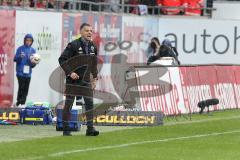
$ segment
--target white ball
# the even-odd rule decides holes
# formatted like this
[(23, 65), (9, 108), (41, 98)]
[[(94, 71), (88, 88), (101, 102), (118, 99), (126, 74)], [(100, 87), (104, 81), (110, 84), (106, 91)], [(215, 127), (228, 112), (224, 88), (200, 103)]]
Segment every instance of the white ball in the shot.
[(42, 57), (38, 54), (37, 53), (33, 54), (30, 58), (31, 62), (35, 64), (38, 64), (40, 62), (41, 58)]

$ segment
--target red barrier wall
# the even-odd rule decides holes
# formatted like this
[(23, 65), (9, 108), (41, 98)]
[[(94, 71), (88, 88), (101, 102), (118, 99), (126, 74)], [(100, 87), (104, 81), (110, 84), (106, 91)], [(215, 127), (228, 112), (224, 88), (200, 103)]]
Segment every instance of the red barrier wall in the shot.
[(15, 44), (15, 11), (8, 11), (0, 10), (0, 61), (0, 108), (7, 108), (11, 106), (13, 99), (13, 91), (14, 85), (13, 81), (14, 73), (14, 69), (13, 60)]
[[(219, 98), (219, 104), (214, 106), (210, 107), (211, 110), (218, 110), (238, 108), (240, 103), (240, 66), (233, 66), (211, 65), (206, 66), (191, 66), (171, 67), (161, 67), (164, 68), (168, 71), (163, 75), (155, 73), (156, 74), (152, 74), (150, 84), (142, 83), (148, 81), (149, 77), (145, 76), (137, 77), (138, 81), (138, 85), (141, 86), (141, 91), (147, 91), (151, 97), (145, 97), (140, 95), (140, 105), (142, 110), (147, 111), (162, 111), (166, 115), (171, 115), (185, 113), (189, 113), (198, 112), (199, 110), (197, 105), (199, 101), (214, 98)], [(171, 90), (164, 90), (165, 93), (157, 94), (151, 87), (151, 83), (152, 79), (159, 80), (160, 86), (163, 81), (169, 83), (171, 86)], [(142, 71), (147, 69), (151, 72), (157, 71), (160, 67), (150, 68), (137, 68), (137, 76)], [(158, 90), (162, 90), (162, 86)], [(165, 88), (167, 86), (165, 83)]]

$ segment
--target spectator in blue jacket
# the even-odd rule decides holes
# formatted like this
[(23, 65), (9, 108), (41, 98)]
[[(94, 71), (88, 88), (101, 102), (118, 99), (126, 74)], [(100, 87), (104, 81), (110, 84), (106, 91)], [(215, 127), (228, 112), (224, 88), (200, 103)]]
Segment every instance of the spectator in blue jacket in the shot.
[(31, 47), (33, 43), (33, 37), (31, 34), (27, 34), (24, 39), (24, 44), (18, 48), (16, 54), (14, 58), (14, 62), (16, 62), (16, 74), (18, 81), (19, 86), (18, 89), (17, 99), (16, 106), (23, 105), (25, 104), (28, 93), (30, 81), (31, 80), (32, 68), (35, 67), (36, 64), (32, 62), (31, 61), (31, 56), (35, 53), (36, 53), (35, 49)]

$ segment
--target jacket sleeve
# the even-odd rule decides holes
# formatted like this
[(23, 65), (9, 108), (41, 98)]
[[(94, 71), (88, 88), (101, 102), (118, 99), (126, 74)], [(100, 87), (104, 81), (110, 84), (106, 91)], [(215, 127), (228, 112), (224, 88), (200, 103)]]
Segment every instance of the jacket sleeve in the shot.
[(74, 50), (73, 48), (73, 44), (71, 43), (69, 43), (66, 48), (65, 48), (63, 52), (59, 58), (58, 60), (60, 65), (64, 71), (66, 75), (69, 75), (72, 71), (68, 62), (68, 61), (73, 55)]
[(93, 78), (97, 78), (98, 73), (97, 64), (98, 60), (97, 55), (98, 55), (97, 50), (97, 48), (94, 44), (95, 50), (95, 56), (91, 57), (93, 58), (92, 61), (92, 65), (91, 72), (93, 76)]
[(177, 55), (179, 55), (177, 50), (176, 47), (172, 47), (173, 51), (175, 52), (177, 57), (179, 56)]
[(20, 63), (22, 59), (21, 57), (21, 53), (19, 48), (18, 48), (14, 57), (14, 62)]
[[(32, 63), (30, 57), (28, 59), (30, 67), (34, 68), (36, 65), (35, 63)], [(33, 48), (31, 48), (32, 50), (31, 55), (35, 54), (36, 52), (37, 51)]]

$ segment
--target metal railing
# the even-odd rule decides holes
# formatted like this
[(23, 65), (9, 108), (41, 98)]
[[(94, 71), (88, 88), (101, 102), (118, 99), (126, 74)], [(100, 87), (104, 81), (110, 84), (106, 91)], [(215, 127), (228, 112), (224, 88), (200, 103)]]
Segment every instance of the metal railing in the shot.
[[(93, 12), (91, 11), (100, 12), (104, 12), (119, 13), (124, 14), (122, 13), (130, 14), (134, 10), (138, 10), (138, 5), (111, 3), (100, 2), (96, 2), (77, 0), (55, 0), (53, 4), (54, 8), (49, 8), (48, 5), (44, 6), (46, 7), (41, 9), (51, 10), (55, 10), (58, 11), (67, 10), (75, 12), (78, 11), (86, 11)], [(165, 9), (178, 9), (184, 12), (185, 9), (189, 9), (186, 7), (176, 7), (156, 6), (147, 6), (149, 16), (150, 15), (162, 15), (162, 10)], [(204, 13), (206, 13), (203, 15), (211, 16), (213, 11), (217, 10), (214, 8), (190, 8), (193, 9), (200, 10)], [(22, 6), (7, 6), (8, 8), (10, 7), (26, 9), (30, 9), (29, 5), (28, 0), (21, 0), (23, 1), (21, 5)], [(38, 1), (39, 2), (43, 0), (33, 0), (34, 4), (31, 9), (39, 9), (37, 5)], [(46, 0), (46, 4), (50, 3), (50, 0)], [(6, 6), (2, 6), (0, 7), (4, 7)]]

